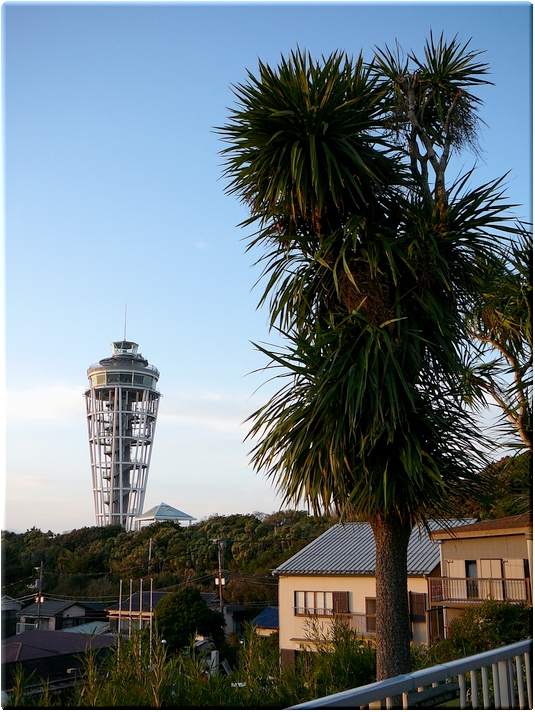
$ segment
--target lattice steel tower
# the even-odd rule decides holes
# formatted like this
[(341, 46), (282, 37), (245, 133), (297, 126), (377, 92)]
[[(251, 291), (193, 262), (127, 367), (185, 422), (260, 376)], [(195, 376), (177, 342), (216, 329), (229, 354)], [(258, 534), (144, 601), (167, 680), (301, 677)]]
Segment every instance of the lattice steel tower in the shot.
[(160, 372), (138, 352), (138, 344), (125, 340), (112, 343), (112, 356), (92, 365), (88, 370), (89, 388), (85, 393), (96, 521), (97, 526), (120, 524), (128, 531), (134, 530), (134, 518), (142, 514), (160, 395), (156, 388)]

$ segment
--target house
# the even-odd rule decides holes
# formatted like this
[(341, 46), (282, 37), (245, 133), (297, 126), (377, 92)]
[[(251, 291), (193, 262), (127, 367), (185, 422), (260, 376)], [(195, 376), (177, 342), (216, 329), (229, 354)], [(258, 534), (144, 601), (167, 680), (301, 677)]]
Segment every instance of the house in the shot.
[(130, 634), (132, 630), (141, 629), (150, 626), (154, 610), (157, 605), (169, 592), (165, 591), (149, 591), (135, 592), (129, 597), (106, 609), (108, 616), (110, 627), (113, 632), (119, 632), (125, 634)]
[(532, 604), (531, 582), (532, 578), (532, 520), (529, 514), (467, 524), (450, 529), (435, 530), (431, 535), (432, 540), (440, 545), (440, 576), (432, 575), (428, 580), (428, 599), (432, 611), (436, 611), (447, 631), (451, 622), (467, 608), (490, 599)]
[(4, 594), (1, 599), (1, 639), (15, 635), (16, 631), (17, 613), (22, 609), (22, 603), (12, 597)]
[[(115, 632), (119, 631), (124, 634), (130, 634), (133, 630), (149, 627), (154, 610), (161, 599), (167, 595), (168, 591), (153, 590), (155, 591), (143, 591), (140, 605), (140, 593), (136, 592), (129, 597), (106, 609), (111, 629)], [(223, 602), (223, 613), (225, 620), (225, 634), (235, 633), (241, 635), (244, 621), (251, 617), (249, 609), (245, 606)], [(201, 597), (211, 610), (220, 610), (219, 598), (217, 594), (201, 592)]]
[(71, 633), (67, 634), (66, 630), (51, 630), (33, 629), (11, 637), (2, 641), (2, 691), (8, 691), (13, 687), (15, 671), (20, 665), (23, 669), (26, 679), (33, 673), (32, 683), (41, 688), (41, 680), (48, 680), (50, 691), (71, 687), (80, 673), (82, 666), (81, 656), (88, 647), (97, 649), (99, 658), (115, 647), (116, 638), (111, 635), (90, 635), (79, 633)]
[[(335, 618), (345, 621), (355, 630), (374, 638), (376, 626), (375, 543), (371, 526), (365, 522), (353, 522), (333, 526), (272, 572), (279, 578), (279, 641), (282, 665), (291, 665), (297, 651), (313, 644), (310, 627), (314, 620), (325, 633)], [(424, 527), (415, 527), (409, 539), (408, 552), (408, 591), (412, 640), (417, 644), (427, 643), (435, 634), (439, 621), (434, 612), (429, 610), (427, 578), (440, 575), (440, 552), (438, 542), (430, 539)], [(430, 530), (444, 528), (441, 523), (430, 521)], [(471, 519), (448, 522), (450, 526), (475, 521)]]
[(41, 603), (34, 602), (22, 609), (17, 614), (18, 622), (16, 628), (17, 635), (36, 628), (43, 630), (61, 630), (69, 627), (76, 626), (92, 621), (105, 619), (105, 613), (102, 604), (85, 602), (42, 600)]
[(279, 615), (278, 608), (273, 606), (268, 606), (251, 621), (251, 625), (255, 628), (257, 634), (261, 636), (268, 636), (279, 631)]
[(139, 530), (144, 527), (152, 524), (170, 521), (181, 523), (187, 523), (188, 526), (197, 519), (163, 502), (152, 508), (143, 514), (134, 518), (135, 524), (135, 529)]

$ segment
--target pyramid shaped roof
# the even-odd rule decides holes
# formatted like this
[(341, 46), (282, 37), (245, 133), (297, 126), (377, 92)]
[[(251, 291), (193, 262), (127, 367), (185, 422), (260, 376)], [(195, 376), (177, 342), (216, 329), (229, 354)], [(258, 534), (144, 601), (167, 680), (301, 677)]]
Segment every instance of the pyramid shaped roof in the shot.
[(138, 520), (153, 519), (157, 521), (168, 520), (184, 520), (195, 521), (197, 519), (167, 504), (162, 502), (161, 504), (152, 508), (136, 518)]

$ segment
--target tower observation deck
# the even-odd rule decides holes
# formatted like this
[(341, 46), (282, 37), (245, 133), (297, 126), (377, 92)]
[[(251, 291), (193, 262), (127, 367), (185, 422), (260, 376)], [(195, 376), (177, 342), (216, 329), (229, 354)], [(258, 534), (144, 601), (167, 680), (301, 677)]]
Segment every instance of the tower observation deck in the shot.
[(134, 517), (142, 515), (160, 394), (156, 388), (160, 373), (138, 352), (138, 344), (125, 340), (112, 342), (112, 356), (92, 365), (88, 370), (89, 386), (85, 394), (96, 522), (97, 526), (120, 524), (128, 531), (134, 530)]

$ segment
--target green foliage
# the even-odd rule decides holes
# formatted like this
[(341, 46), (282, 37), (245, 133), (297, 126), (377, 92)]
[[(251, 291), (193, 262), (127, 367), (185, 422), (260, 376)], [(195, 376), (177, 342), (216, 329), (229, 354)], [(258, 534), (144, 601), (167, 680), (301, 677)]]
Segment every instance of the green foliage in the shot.
[(216, 645), (220, 646), (224, 641), (224, 632), (225, 622), (223, 614), (209, 609), (204, 602), (198, 589), (193, 586), (189, 586), (166, 596), (157, 604), (155, 611), (155, 621), (161, 634), (172, 650), (179, 650), (187, 645), (195, 634), (210, 635)]
[(482, 475), (489, 496), (486, 501), (475, 499), (470, 495), (458, 501), (458, 510), (459, 516), (468, 517), (476, 517), (482, 520), (500, 518), (526, 514), (532, 511), (533, 481), (532, 477), (533, 469), (532, 454), (526, 450), (512, 457), (505, 457), (486, 468)]
[[(442, 33), (436, 42), (432, 32), (424, 47), (423, 60), (413, 52), (405, 54), (397, 42), (395, 51), (377, 49), (373, 67), (379, 78), (386, 79), (387, 95), (384, 127), (409, 160), (411, 172), (428, 207), (438, 204), (444, 209), (448, 201), (445, 179), (445, 174), (451, 151), (458, 151), (467, 146), (478, 152), (478, 129), (481, 121), (477, 112), (483, 101), (471, 90), (491, 82), (486, 79), (490, 66), (478, 60), (482, 51), (469, 49), (470, 42), (461, 43), (457, 36), (448, 42)], [(436, 174), (432, 191), (429, 185), (429, 167)]]
[[(135, 631), (130, 640), (124, 638), (118, 647), (97, 665), (97, 656), (86, 653), (82, 660), (83, 674), (70, 698), (64, 699), (62, 708), (141, 709), (282, 709), (328, 693), (341, 691), (355, 685), (373, 681), (373, 649), (346, 628), (341, 627), (330, 636), (321, 636), (318, 653), (299, 654), (295, 670), (279, 668), (278, 636), (260, 637), (251, 628), (247, 629), (234, 671), (229, 677), (221, 671), (211, 675), (207, 658), (191, 645), (177, 654), (171, 652), (161, 641), (161, 632), (155, 632), (151, 644), (146, 631)], [(45, 708), (49, 699), (46, 694), (39, 699), (32, 698), (32, 707)], [(24, 680), (21, 680), (19, 699), (24, 699)]]
[(12, 709), (30, 706), (31, 698), (28, 692), (28, 685), (32, 682), (33, 674), (32, 672), (28, 677), (26, 674), (23, 665), (19, 663), (14, 670), (13, 679), (13, 688), (10, 694), (7, 708)]
[(443, 662), (483, 652), (526, 639), (532, 637), (532, 610), (526, 603), (515, 604), (503, 601), (490, 600), (480, 605), (468, 608), (461, 616), (453, 621), (450, 627), (448, 638), (437, 642), (428, 648), (430, 657), (436, 663)]
[(317, 620), (312, 619), (307, 635), (315, 642), (308, 647), (316, 652), (310, 654), (310, 658), (313, 662), (310, 673), (312, 694), (314, 698), (322, 697), (343, 689), (349, 689), (371, 683), (375, 681), (376, 652), (371, 642), (363, 639), (362, 635), (355, 631), (350, 629), (348, 625), (342, 621), (335, 620), (327, 632), (322, 630)]
[[(279, 352), (258, 346), (289, 383), (252, 416), (251, 436), (259, 440), (252, 453), (254, 467), (269, 474), (288, 504), (305, 500), (316, 511), (351, 511), (364, 518), (394, 511), (405, 522), (416, 522), (435, 503), (446, 504), (451, 488), (476, 487), (484, 449), (465, 403), (483, 397), (467, 376), (469, 339), (466, 329), (467, 308), (475, 301), (486, 266), (495, 262), (506, 209), (499, 180), (469, 191), (467, 175), (445, 191), (444, 175), (449, 147), (468, 141), (480, 101), (469, 89), (486, 83), (487, 66), (477, 60), (479, 53), (458, 42), (429, 38), (421, 62), (412, 54), (404, 61), (387, 51), (378, 53), (370, 67), (339, 52), (315, 62), (306, 52), (296, 51), (273, 68), (259, 62), (258, 77), (249, 72), (247, 82), (236, 87), (237, 108), (230, 111), (230, 122), (218, 130), (229, 145), (224, 150), (228, 191), (241, 197), (260, 226), (249, 247), (265, 246), (262, 262), (267, 285), (261, 301), (270, 298), (271, 322), (283, 325), (287, 348)], [(411, 147), (394, 144), (385, 152), (396, 110), (406, 124), (399, 137), (417, 120), (413, 139), (430, 148), (413, 184), (406, 178)], [(427, 161), (442, 175), (432, 194), (440, 209), (429, 207)], [(409, 110), (409, 94), (422, 104)], [(443, 160), (433, 156), (434, 147), (443, 149)], [(355, 183), (368, 192), (364, 204)], [(383, 178), (369, 179), (376, 167)], [(349, 161), (353, 180), (345, 179)]]
[(479, 345), (476, 375), (480, 378), (481, 384), (503, 412), (502, 430), (504, 439), (509, 445), (532, 452), (533, 415), (532, 410), (533, 380), (533, 278), (532, 274), (533, 240), (531, 232), (521, 226), (518, 240), (513, 242), (501, 261), (491, 265), (484, 278), (480, 295), (470, 316), (469, 323), (474, 342)]
[[(313, 518), (303, 511), (287, 511), (266, 515), (261, 513), (224, 516), (216, 515), (187, 528), (174, 523), (156, 524), (136, 532), (126, 532), (120, 527), (87, 527), (64, 534), (43, 533), (34, 528), (25, 534), (2, 532), (2, 560), (3, 592), (14, 597), (28, 595), (27, 585), (36, 579), (34, 567), (44, 562), (44, 592), (61, 596), (78, 597), (82, 600), (106, 598), (110, 603), (117, 597), (119, 579), (142, 578), (146, 587), (152, 577), (155, 589), (195, 582), (213, 591), (213, 581), (217, 566), (217, 548), (212, 539), (222, 539), (225, 543), (223, 563), (228, 584), (225, 590), (225, 598), (229, 603), (276, 602), (276, 583), (271, 575), (271, 570), (302, 548), (333, 523), (328, 517)], [(152, 557), (149, 565), (149, 539), (152, 539)]]
[(239, 108), (231, 110), (231, 122), (218, 130), (230, 145), (222, 152), (226, 159), (226, 174), (230, 180), (229, 192), (238, 194), (251, 210), (252, 219), (280, 216), (292, 222), (295, 229), (316, 231), (322, 219), (328, 219), (339, 213), (346, 214), (359, 206), (363, 207), (373, 195), (378, 184), (385, 181), (384, 170), (392, 180), (391, 165), (376, 148), (381, 139), (371, 133), (380, 126), (382, 91), (376, 84), (360, 56), (354, 61), (345, 52), (335, 52), (321, 62), (316, 61), (307, 53), (298, 49), (287, 60), (283, 58), (275, 70), (259, 61), (259, 78), (248, 72), (249, 83), (234, 87)]

